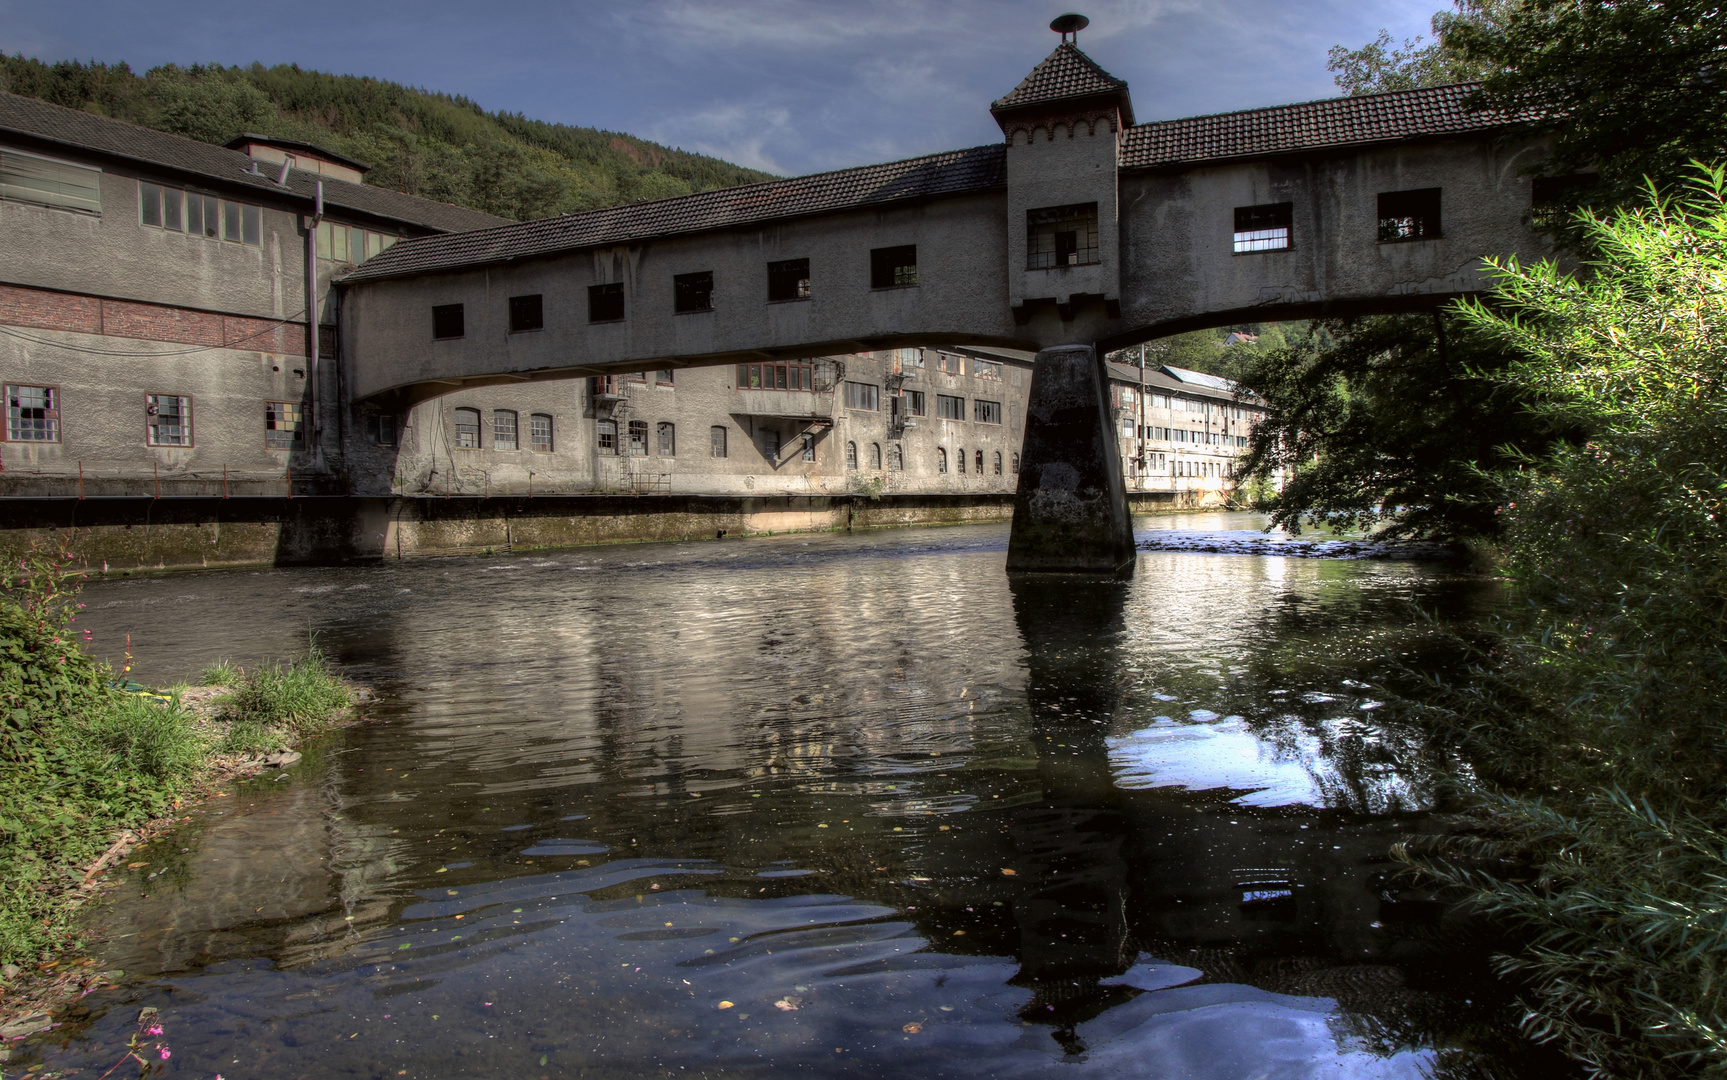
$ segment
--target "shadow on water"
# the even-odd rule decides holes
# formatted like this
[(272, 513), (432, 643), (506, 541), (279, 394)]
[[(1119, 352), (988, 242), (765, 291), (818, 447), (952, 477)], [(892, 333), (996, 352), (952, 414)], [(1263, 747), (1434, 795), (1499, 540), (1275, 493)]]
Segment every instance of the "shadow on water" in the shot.
[(107, 1068), (143, 1005), (160, 1008), (177, 1067), (247, 1077), (773, 1075), (1034, 1076), (1061, 1062), (1091, 1074), (1234, 1078), (1548, 1075), (1509, 1035), (1510, 1005), (1476, 949), (1389, 883), (1388, 846), (1410, 829), (1428, 827), (1421, 740), (1381, 723), (1366, 683), (1383, 657), (1427, 647), (1411, 601), (1463, 623), (1492, 606), (1481, 584), (1411, 567), (1146, 552), (1133, 582), (1003, 579), (1004, 528), (987, 528), (475, 558), (353, 569), (194, 576), (100, 584), (89, 595), (99, 636), (150, 624), (174, 634), (133, 633), (145, 676), (170, 679), (244, 646), (263, 657), (291, 650), (310, 624), (344, 665), (385, 691), (377, 722), (325, 740), (292, 778), (239, 784), (174, 834), (142, 851), (105, 923), (104, 961), (135, 976), (31, 1053), (51, 1068)]

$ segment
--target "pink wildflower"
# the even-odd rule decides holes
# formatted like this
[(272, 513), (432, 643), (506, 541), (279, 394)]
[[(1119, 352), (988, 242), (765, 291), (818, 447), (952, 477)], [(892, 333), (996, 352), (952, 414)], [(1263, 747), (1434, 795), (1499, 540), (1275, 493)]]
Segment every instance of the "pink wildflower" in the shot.
[(166, 1047), (161, 1047), (159, 1050), (159, 1055), (161, 1060), (168, 1060), (171, 1056), (171, 1051)]
[(146, 1029), (146, 1034), (152, 1036), (159, 1036), (163, 1034), (163, 1029), (159, 1024)]

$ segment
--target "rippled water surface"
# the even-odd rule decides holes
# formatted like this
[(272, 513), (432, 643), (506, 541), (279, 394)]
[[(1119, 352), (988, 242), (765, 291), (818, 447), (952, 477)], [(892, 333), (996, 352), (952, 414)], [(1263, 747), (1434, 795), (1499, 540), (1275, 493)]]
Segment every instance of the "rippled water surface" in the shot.
[[(143, 850), (107, 920), (104, 960), (132, 980), (32, 1052), (50, 1068), (102, 1070), (116, 1058), (141, 1006), (160, 1008), (175, 1075), (246, 1077), (781, 1075), (1034, 1076), (1061, 1062), (1088, 1076), (1420, 1077), (1499, 1028), (1507, 1009), (1478, 956), (1433, 934), (1437, 908), (1396, 890), (1387, 847), (1426, 820), (1434, 795), (1420, 738), (1387, 723), (1371, 689), (1391, 658), (1435, 648), (1417, 607), (1448, 621), (1477, 618), (1499, 601), (1489, 583), (1429, 564), (1144, 551), (1131, 583), (1008, 582), (1003, 526), (503, 554), (353, 568), (188, 574), (94, 584), (86, 620), (110, 648), (128, 631), (141, 677), (165, 684), (217, 660), (283, 656), (303, 647), (308, 630), (352, 676), (381, 690), (373, 722), (324, 740), (286, 777), (238, 783), (181, 831)], [(1140, 519), (1140, 530), (1215, 534), (1258, 527), (1244, 514)]]

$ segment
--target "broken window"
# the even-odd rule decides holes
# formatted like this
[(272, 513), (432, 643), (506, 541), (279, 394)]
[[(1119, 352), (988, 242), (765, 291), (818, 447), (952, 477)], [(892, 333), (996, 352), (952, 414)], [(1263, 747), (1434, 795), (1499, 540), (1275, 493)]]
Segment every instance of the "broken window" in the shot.
[(856, 441), (848, 441), (846, 444), (846, 469), (854, 471), (858, 469), (858, 451)]
[[(7, 150), (0, 152), (0, 199), (22, 202), (99, 215), (101, 211), (100, 196), (101, 170)], [(147, 219), (148, 207), (146, 203), (144, 224), (156, 224)]]
[(984, 452), (980, 449), (975, 452), (975, 468), (978, 475), (982, 476), (984, 473)]
[(926, 415), (926, 404), (924, 392), (905, 390), (901, 395), (904, 401), (905, 415), (919, 417)]
[(621, 321), (625, 318), (625, 301), (624, 288), (621, 282), (588, 286), (589, 323), (597, 323)]
[(669, 387), (674, 386), (674, 369), (660, 369), (655, 371), (655, 384), (658, 386), (665, 386)]
[(809, 364), (739, 364), (737, 371), (737, 385), (739, 389), (773, 389), (809, 391), (813, 389), (813, 366)]
[(922, 348), (913, 348), (900, 348), (892, 350), (892, 370), (896, 373), (912, 373), (925, 367)]
[(1398, 192), (1380, 193), (1378, 197), (1378, 238), (1380, 242), (1409, 242), (1439, 238), (1441, 234), (1440, 225), (1440, 208), (1441, 188), (1429, 188)]
[(802, 460), (806, 462), (813, 462), (817, 461), (816, 452), (816, 440), (814, 434), (805, 434), (801, 436)]
[(993, 424), (999, 425), (1002, 420), (1002, 407), (1000, 402), (974, 399), (974, 420), (980, 423)]
[(890, 444), (888, 461), (890, 469), (894, 471), (903, 471), (904, 466), (903, 455), (903, 449), (900, 443)]
[(710, 457), (722, 459), (728, 456), (727, 446), (728, 430), (725, 426), (717, 425), (710, 428)]
[(465, 331), (464, 305), (460, 304), (436, 305), (432, 308), (433, 334), (435, 339), (463, 338)]
[(267, 449), (296, 451), (305, 449), (305, 411), (299, 403), (281, 402), (266, 402), (266, 413), (265, 420)]
[(870, 254), (871, 288), (878, 289), (917, 285), (917, 245), (905, 245), (893, 247), (873, 249)]
[(961, 421), (965, 419), (964, 397), (937, 394), (937, 417), (943, 419)]
[(881, 469), (882, 465), (882, 449), (879, 443), (871, 443), (871, 468), (877, 470)]
[(995, 451), (993, 460), (994, 470), (994, 475), (999, 476), (1003, 474), (1003, 454), (999, 451)]
[(956, 455), (957, 463), (957, 472), (962, 475), (967, 472), (967, 453), (963, 448), (959, 448)]
[(551, 453), (554, 449), (554, 435), (553, 416), (546, 414), (533, 414), (530, 418), (529, 444), (531, 451), (538, 453)]
[(808, 299), (811, 295), (809, 260), (805, 258), (767, 263), (768, 277), (768, 301), (773, 302)]
[(1098, 205), (1094, 202), (1027, 211), (1027, 269), (1037, 269), (1091, 264), (1099, 262)]
[(510, 297), (508, 301), (509, 333), (516, 333), (544, 329), (542, 296), (538, 294), (531, 295)]
[(973, 375), (981, 379), (995, 381), (1002, 381), (1002, 363), (978, 359), (973, 359)]
[(60, 438), (59, 411), (59, 393), (57, 387), (8, 385), (6, 389), (7, 419), (6, 436), (9, 441), (30, 442), (58, 442)]
[(513, 451), (518, 449), (518, 415), (515, 411), (498, 409), (493, 412), (493, 449), (498, 450), (508, 450)]
[(1290, 249), (1293, 203), (1286, 202), (1238, 208), (1234, 210), (1233, 251), (1237, 254)]
[(150, 394), (146, 398), (147, 446), (192, 446), (192, 402), (190, 397), (183, 396)]
[(946, 449), (937, 447), (937, 454), (938, 473), (945, 474), (948, 472), (948, 455)]
[(627, 422), (628, 448), (630, 456), (648, 456), (648, 425), (646, 421), (638, 420), (631, 420)]
[(454, 413), (455, 439), (454, 445), (458, 448), (478, 449), (482, 447), (480, 429), (480, 411), (472, 408), (455, 408)]
[(616, 422), (611, 420), (601, 420), (596, 423), (597, 439), (596, 447), (598, 454), (605, 456), (614, 456), (618, 454), (617, 431)]
[(674, 288), (674, 313), (692, 313), (712, 310), (713, 275), (711, 271), (675, 275), (673, 280)]
[(847, 381), (845, 385), (845, 407), (850, 410), (879, 411), (879, 387), (873, 384), (869, 384)]
[(945, 374), (960, 375), (964, 374), (964, 358), (960, 355), (937, 352), (937, 370)]
[(657, 426), (657, 445), (659, 457), (675, 457), (675, 424), (671, 422), (660, 422)]

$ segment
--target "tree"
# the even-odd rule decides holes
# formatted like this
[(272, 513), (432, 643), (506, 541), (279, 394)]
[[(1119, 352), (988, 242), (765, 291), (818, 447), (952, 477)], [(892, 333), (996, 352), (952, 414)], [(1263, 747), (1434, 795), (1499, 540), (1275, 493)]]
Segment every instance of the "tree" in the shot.
[(1436, 316), (1410, 315), (1322, 321), (1287, 346), (1259, 354), (1240, 375), (1241, 385), (1264, 399), (1268, 413), (1254, 431), (1239, 471), (1250, 480), (1270, 481), (1279, 471), (1287, 478), (1273, 508), (1273, 524), (1296, 533), (1305, 525), (1384, 530), (1384, 535), (1441, 538), (1492, 537), (1497, 533), (1502, 491), (1492, 472), (1520, 455), (1544, 452), (1555, 438), (1551, 425), (1531, 423), (1525, 412), (1525, 396), (1484, 379), (1508, 363), (1507, 351), (1475, 333), (1450, 325), (1442, 339)]
[(1447, 38), (1456, 28), (1479, 25), (1489, 27), (1500, 25), (1519, 0), (1456, 0), (1455, 10), (1434, 15), (1431, 41), (1419, 36), (1407, 40), (1398, 49), (1388, 31), (1382, 29), (1375, 41), (1355, 50), (1338, 44), (1328, 51), (1328, 66), (1339, 88), (1351, 96), (1478, 80), (1489, 72), (1483, 61), (1463, 55)]

